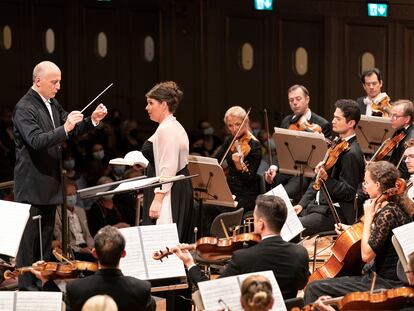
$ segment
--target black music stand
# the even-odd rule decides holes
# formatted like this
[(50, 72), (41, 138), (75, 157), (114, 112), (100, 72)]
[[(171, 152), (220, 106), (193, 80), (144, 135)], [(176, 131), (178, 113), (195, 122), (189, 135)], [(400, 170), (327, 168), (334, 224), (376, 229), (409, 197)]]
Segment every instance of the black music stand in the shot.
[(191, 174), (197, 175), (192, 179), (192, 183), (195, 195), (195, 199), (199, 202), (199, 224), (201, 228), (202, 214), (202, 209), (203, 203), (235, 208), (237, 205), (231, 192), (222, 168), (219, 164), (217, 159), (213, 158), (190, 155), (188, 168)]
[(327, 145), (326, 140), (323, 134), (292, 130), (275, 127), (273, 137), (276, 147), (279, 166), (279, 172), (300, 177), (300, 189), (303, 189), (303, 178), (308, 177), (312, 178), (315, 174), (314, 169), (317, 164), (322, 161), (328, 148)]
[(395, 130), (391, 127), (390, 119), (386, 118), (371, 116), (361, 115), (361, 119), (358, 124), (356, 128), (357, 140), (363, 153), (366, 154), (374, 154), (375, 152), (387, 138), (391, 138)]

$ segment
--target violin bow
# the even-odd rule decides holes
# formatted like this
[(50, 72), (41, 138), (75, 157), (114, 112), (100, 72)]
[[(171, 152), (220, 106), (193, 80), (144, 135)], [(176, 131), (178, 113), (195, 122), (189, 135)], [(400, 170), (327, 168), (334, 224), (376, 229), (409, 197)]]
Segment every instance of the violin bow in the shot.
[(336, 224), (341, 223), (341, 221), (333, 202), (326, 186), (325, 182), (321, 177), (320, 179), (320, 188), (322, 191), (325, 197), (329, 207), (331, 211), (335, 221)]
[(267, 139), (268, 146), (269, 164), (269, 166), (272, 165), (273, 161), (272, 160), (272, 155), (270, 143), (270, 135), (268, 119), (267, 109), (265, 107), (264, 112), (265, 129), (267, 134), (268, 140)]
[(219, 164), (221, 166), (225, 159), (232, 146), (238, 137), (238, 136), (246, 121), (248, 117), (251, 110), (251, 108), (249, 108), (244, 118), (243, 119), (241, 124), (232, 140), (222, 158)]

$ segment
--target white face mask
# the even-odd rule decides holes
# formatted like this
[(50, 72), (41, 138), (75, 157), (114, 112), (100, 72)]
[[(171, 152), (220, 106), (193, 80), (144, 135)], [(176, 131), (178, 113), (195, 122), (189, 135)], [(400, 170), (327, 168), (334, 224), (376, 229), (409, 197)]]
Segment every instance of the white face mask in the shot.
[(77, 199), (76, 195), (67, 195), (66, 198), (66, 205), (70, 207), (71, 207), (75, 206)]
[(93, 157), (98, 160), (102, 160), (103, 159), (105, 155), (104, 150), (98, 150), (100, 151), (96, 151), (92, 153)]

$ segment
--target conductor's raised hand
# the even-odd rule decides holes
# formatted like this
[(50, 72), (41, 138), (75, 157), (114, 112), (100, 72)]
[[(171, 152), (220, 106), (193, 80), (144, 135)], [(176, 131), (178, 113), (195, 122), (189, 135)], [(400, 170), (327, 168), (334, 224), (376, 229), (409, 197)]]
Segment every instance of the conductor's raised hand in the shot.
[(83, 119), (83, 114), (79, 111), (73, 111), (68, 114), (65, 124), (64, 122), (64, 129), (66, 133), (68, 133), (73, 130), (77, 123), (81, 122)]
[(96, 124), (99, 124), (102, 119), (107, 115), (107, 110), (106, 106), (101, 103), (101, 104), (98, 105), (94, 111), (91, 116), (92, 121)]

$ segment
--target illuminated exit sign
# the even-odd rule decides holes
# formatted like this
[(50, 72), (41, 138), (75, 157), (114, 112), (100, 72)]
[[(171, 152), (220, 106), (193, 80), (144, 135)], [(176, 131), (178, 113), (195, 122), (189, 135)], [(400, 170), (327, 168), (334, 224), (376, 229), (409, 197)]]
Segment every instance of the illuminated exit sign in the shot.
[(388, 3), (383, 3), (385, 2), (380, 3), (376, 2), (368, 2), (368, 16), (375, 17), (387, 17), (388, 15)]
[(273, 0), (254, 0), (254, 4), (255, 10), (272, 10), (273, 8)]

